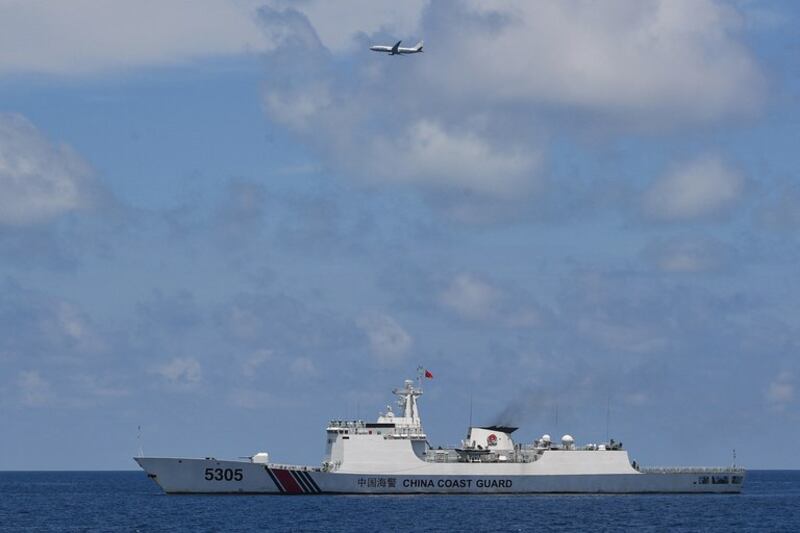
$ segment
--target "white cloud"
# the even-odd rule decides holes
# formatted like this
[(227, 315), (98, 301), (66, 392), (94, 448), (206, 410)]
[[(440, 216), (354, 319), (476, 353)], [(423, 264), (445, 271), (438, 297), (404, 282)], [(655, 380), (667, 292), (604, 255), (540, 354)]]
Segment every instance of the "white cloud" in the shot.
[(288, 90), (284, 91), (268, 89), (264, 93), (264, 104), (267, 111), (274, 120), (300, 131), (313, 127), (315, 121), (323, 111), (327, 109), (333, 103), (328, 86), (319, 82), (306, 84), (301, 90)]
[(230, 328), (234, 336), (240, 339), (249, 340), (256, 339), (261, 331), (262, 322), (256, 313), (252, 310), (239, 305), (234, 305), (231, 309), (228, 318)]
[(793, 384), (784, 382), (774, 382), (769, 385), (767, 396), (770, 401), (777, 403), (785, 403), (791, 401), (794, 395), (794, 388)]
[(176, 63), (202, 57), (241, 53), (251, 49), (265, 50), (269, 44), (255, 22), (253, 2), (233, 0), (139, 0), (132, 2), (125, 0), (74, 0), (67, 2), (44, 0), (0, 0), (0, 73), (17, 71), (53, 74), (82, 74), (105, 70)]
[(745, 182), (741, 174), (724, 163), (718, 156), (707, 155), (695, 159), (681, 165), (657, 179), (646, 191), (643, 197), (642, 205), (645, 215), (653, 220), (672, 221), (686, 221), (705, 218), (722, 214), (734, 206), (740, 198), (744, 190)]
[(270, 393), (263, 390), (245, 389), (237, 389), (232, 391), (229, 397), (231, 403), (236, 406), (248, 409), (257, 409), (273, 407), (277, 407), (278, 405), (285, 404), (284, 400)]
[(352, 0), (345, 2), (309, 1), (300, 3), (277, 0), (123, 0), (73, 0), (69, 2), (46, 0), (0, 0), (0, 75), (11, 72), (31, 72), (63, 75), (86, 74), (109, 70), (175, 64), (202, 58), (269, 50), (280, 35), (265, 35), (256, 20), (256, 12), (263, 4), (302, 11), (314, 23), (323, 45), (337, 53), (352, 50), (358, 43), (357, 37), (380, 30), (406, 36), (416, 32), (425, 1), (375, 2)]
[(548, 312), (518, 287), (502, 287), (475, 275), (467, 273), (460, 273), (451, 278), (435, 297), (439, 306), (466, 320), (474, 320), (493, 321), (497, 324), (509, 328), (524, 329), (542, 327), (548, 319)]
[(723, 243), (712, 239), (691, 237), (680, 237), (664, 241), (656, 241), (648, 245), (643, 252), (644, 258), (660, 270), (665, 272), (684, 273), (692, 273), (712, 271), (722, 269), (730, 258), (732, 253), (729, 247)]
[(428, 4), (428, 0), (381, 1), (369, 0), (344, 0), (333, 2), (323, 0), (309, 1), (301, 3), (284, 0), (269, 2), (275, 7), (290, 7), (301, 11), (309, 20), (316, 30), (322, 43), (333, 52), (345, 53), (353, 50), (359, 43), (356, 36), (380, 32), (395, 36), (399, 39), (417, 38), (423, 9)]
[(789, 403), (794, 399), (795, 389), (792, 374), (783, 370), (769, 385), (765, 395), (768, 402), (777, 407), (782, 407)]
[[(429, 52), (413, 69), (427, 92), (426, 100), (447, 104), (448, 100), (480, 107), (497, 103), (528, 103), (562, 106), (617, 115), (621, 120), (648, 124), (667, 122), (702, 122), (755, 111), (760, 105), (764, 82), (753, 58), (737, 38), (747, 19), (732, 7), (709, 0), (676, 0), (620, 1), (608, 6), (582, 0), (529, 2), (468, 0), (457, 4), (430, 4), (424, 0), (373, 2), (361, 0), (334, 3), (318, 0), (303, 2), (243, 0), (143, 0), (133, 3), (123, 0), (75, 0), (71, 2), (0, 0), (0, 72), (88, 73), (106, 70), (179, 63), (201, 58), (275, 49), (292, 33), (338, 54), (367, 53), (363, 48), (371, 35), (409, 40), (421, 37), (420, 29), (429, 30)], [(256, 14), (263, 3), (269, 6), (260, 17), (281, 19), (275, 24), (259, 24)], [(312, 29), (298, 26), (294, 12), (308, 19)]]
[(539, 168), (540, 154), (535, 150), (524, 150), (494, 147), (488, 140), (471, 131), (447, 131), (441, 123), (426, 119), (421, 119), (410, 125), (406, 132), (393, 132), (393, 137), (381, 136), (374, 139), (368, 165), (371, 177), (387, 182), (410, 183), (430, 188), (460, 189), (488, 196), (510, 199), (533, 186), (532, 174)]
[(293, 359), (289, 367), (291, 372), (296, 376), (304, 378), (310, 377), (316, 375), (317, 371), (314, 361), (307, 357), (298, 357)]
[(38, 371), (24, 371), (19, 374), (17, 382), (20, 392), (20, 402), (26, 406), (41, 406), (47, 404), (51, 399), (51, 388), (49, 382), (42, 378)]
[[(632, 0), (603, 5), (583, 0), (525, 2), (516, 0), (467, 0), (453, 4), (438, 4), (420, 0), (399, 3), (353, 0), (345, 2), (308, 1), (301, 4), (283, 1), (269, 2), (276, 9), (291, 7), (306, 16), (322, 45), (336, 53), (364, 52), (353, 47), (365, 44), (356, 37), (379, 33), (405, 39), (427, 37), (419, 34), (421, 28), (430, 32), (428, 56), (418, 63), (417, 80), (424, 80), (425, 89), (438, 92), (427, 99), (447, 103), (440, 96), (480, 106), (482, 102), (522, 102), (563, 106), (628, 116), (622, 121), (658, 122), (702, 122), (753, 111), (759, 107), (765, 82), (751, 54), (736, 38), (747, 22), (759, 13), (758, 6), (739, 5), (740, 10), (713, 0)], [(522, 55), (508, 50), (526, 50)]]
[(638, 407), (646, 405), (649, 401), (649, 397), (647, 393), (639, 391), (627, 394), (623, 396), (623, 400), (627, 405), (632, 406)]
[(278, 357), (272, 350), (264, 349), (260, 349), (251, 354), (242, 365), (242, 374), (247, 378), (252, 379), (260, 376), (273, 375), (276, 371), (283, 372), (288, 368), (292, 375), (303, 378), (312, 376), (317, 374), (317, 370), (313, 360), (307, 357)]
[[(382, 34), (386, 11), (376, 7), (376, 16), (356, 23), (348, 20), (350, 3), (341, 8), (314, 2), (301, 4), (271, 3), (274, 9), (262, 11), (261, 23), (278, 47), (268, 56), (263, 101), (269, 119), (286, 126), (320, 154), (325, 167), (368, 185), (409, 185), (422, 190), (438, 205), (465, 220), (510, 213), (504, 206), (520, 207), (544, 189), (548, 143), (568, 126), (585, 132), (660, 131), (755, 114), (763, 101), (763, 75), (739, 36), (743, 19), (734, 8), (708, 0), (688, 1), (620, 1), (608, 6), (582, 0), (533, 2), (489, 2), (471, 1), (411, 7), (403, 27), (429, 31), (425, 55), (399, 59), (373, 55), (366, 48), (370, 30)], [(704, 190), (697, 191), (701, 205), (691, 205), (692, 197), (674, 200), (677, 217), (720, 207), (705, 204)], [(346, 54), (354, 61), (344, 69), (336, 53)], [(342, 39), (335, 46), (331, 37), (343, 23)], [(719, 204), (731, 201), (721, 189)], [(354, 38), (358, 24), (366, 35)], [(354, 39), (362, 48), (350, 48)], [(566, 122), (553, 117), (569, 116)]]
[(505, 321), (506, 325), (513, 328), (525, 328), (542, 326), (545, 320), (545, 313), (540, 309), (534, 306), (528, 306), (511, 312), (506, 316)]
[[(430, 47), (433, 58), (420, 63), (428, 83), (459, 101), (485, 99), (553, 105), (615, 115), (623, 122), (649, 123), (701, 122), (754, 111), (760, 103), (763, 79), (750, 53), (735, 38), (743, 23), (738, 13), (730, 7), (711, 0), (636, 0), (602, 4), (583, 0), (526, 2), (473, 0), (465, 3), (468, 7), (455, 24), (452, 16)], [(439, 9), (453, 11), (450, 5)]]
[(271, 350), (262, 349), (255, 352), (242, 364), (242, 374), (248, 378), (254, 378), (258, 376), (262, 367), (267, 363), (275, 359)]
[(161, 366), (155, 369), (155, 372), (163, 377), (172, 385), (184, 388), (190, 388), (199, 384), (202, 379), (202, 371), (200, 363), (196, 359), (189, 357), (179, 357), (173, 359)]
[(65, 301), (55, 301), (50, 304), (52, 315), (47, 317), (43, 322), (43, 328), (55, 342), (66, 342), (75, 347), (79, 353), (88, 354), (98, 353), (105, 349), (106, 344), (93, 328), (85, 314), (77, 307)]
[(264, 108), (269, 117), (302, 135), (311, 137), (342, 172), (358, 181), (371, 185), (411, 185), (432, 193), (467, 193), (483, 199), (508, 200), (518, 199), (536, 190), (541, 181), (542, 150), (532, 143), (503, 142), (482, 131), (479, 126), (449, 126), (442, 121), (429, 118), (404, 117), (400, 123), (380, 132), (369, 132), (368, 122), (385, 118), (379, 108), (384, 102), (371, 96), (352, 98), (345, 89), (334, 89), (331, 81), (307, 80), (303, 84), (281, 87), (280, 83), (267, 83), (263, 97)]
[(413, 343), (413, 339), (395, 319), (385, 314), (375, 313), (357, 318), (356, 325), (368, 336), (371, 353), (378, 358), (385, 361), (394, 361), (399, 360), (406, 356)]
[(603, 347), (614, 351), (644, 354), (654, 353), (663, 350), (669, 341), (664, 337), (662, 332), (650, 324), (640, 321), (631, 321), (625, 324), (610, 320), (604, 317), (583, 317), (577, 319), (575, 326), (577, 332)]
[(91, 374), (79, 374), (70, 377), (69, 380), (75, 389), (79, 394), (104, 400), (129, 396), (131, 392), (129, 389), (121, 387), (116, 383), (110, 382), (107, 380)]
[(457, 275), (446, 288), (439, 293), (438, 299), (440, 304), (463, 318), (472, 319), (483, 319), (494, 315), (496, 311), (496, 306), (501, 298), (500, 291), (488, 283), (469, 274), (463, 273)]
[(77, 341), (84, 339), (87, 334), (87, 330), (85, 322), (74, 307), (64, 302), (58, 306), (57, 313), (58, 320), (65, 334)]
[(90, 171), (88, 164), (68, 146), (53, 144), (26, 118), (17, 114), (0, 114), (0, 224), (20, 225), (38, 223), (67, 212), (87, 207), (91, 202)]

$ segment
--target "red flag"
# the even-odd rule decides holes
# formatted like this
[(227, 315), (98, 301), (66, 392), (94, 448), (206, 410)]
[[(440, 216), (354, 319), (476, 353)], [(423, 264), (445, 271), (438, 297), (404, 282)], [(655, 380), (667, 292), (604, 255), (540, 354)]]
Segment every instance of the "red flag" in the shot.
[(425, 378), (431, 379), (433, 378), (433, 374), (429, 371), (426, 368), (425, 373)]

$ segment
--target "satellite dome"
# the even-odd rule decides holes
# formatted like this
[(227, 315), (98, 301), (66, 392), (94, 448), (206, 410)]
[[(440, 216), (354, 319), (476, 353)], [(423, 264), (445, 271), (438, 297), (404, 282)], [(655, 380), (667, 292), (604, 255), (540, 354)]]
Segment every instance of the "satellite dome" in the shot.
[(541, 437), (541, 441), (546, 442), (551, 442), (551, 438), (549, 434), (545, 434)]
[(574, 444), (574, 439), (571, 435), (567, 434), (566, 434), (562, 436), (561, 441), (563, 446), (567, 448), (571, 448)]

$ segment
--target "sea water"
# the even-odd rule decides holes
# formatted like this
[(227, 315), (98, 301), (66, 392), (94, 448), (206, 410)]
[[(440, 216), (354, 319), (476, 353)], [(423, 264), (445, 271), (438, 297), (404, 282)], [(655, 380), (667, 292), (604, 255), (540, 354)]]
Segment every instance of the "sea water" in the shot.
[(163, 532), (312, 531), (640, 531), (773, 531), (800, 532), (800, 471), (750, 471), (740, 495), (531, 495), (279, 496), (167, 496), (141, 471), (122, 472), (0, 472), (0, 531), (113, 532)]

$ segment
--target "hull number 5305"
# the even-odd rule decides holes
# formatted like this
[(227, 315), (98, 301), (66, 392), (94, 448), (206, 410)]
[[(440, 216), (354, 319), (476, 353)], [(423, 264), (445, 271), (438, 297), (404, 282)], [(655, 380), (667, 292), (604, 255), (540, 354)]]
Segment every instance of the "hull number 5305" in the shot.
[(243, 472), (241, 468), (234, 469), (226, 468), (206, 468), (204, 478), (209, 481), (241, 481), (243, 478)]

